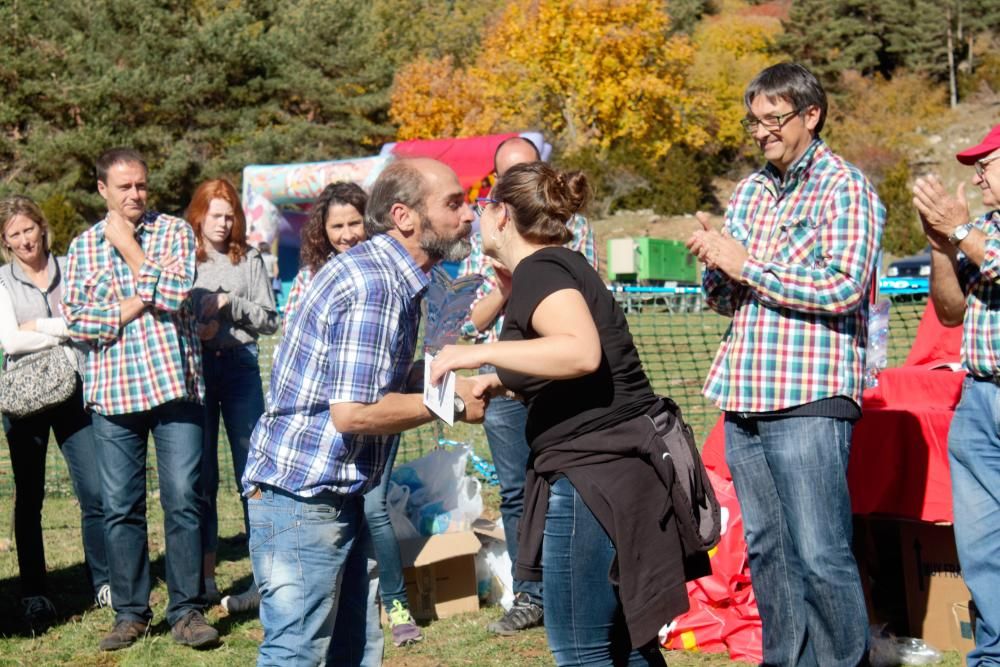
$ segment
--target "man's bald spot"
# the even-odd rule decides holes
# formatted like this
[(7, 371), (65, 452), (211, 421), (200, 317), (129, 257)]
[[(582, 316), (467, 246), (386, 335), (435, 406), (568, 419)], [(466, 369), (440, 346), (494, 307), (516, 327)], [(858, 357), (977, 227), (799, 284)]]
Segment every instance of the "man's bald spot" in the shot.
[(504, 140), (497, 148), (494, 158), (494, 169), (498, 176), (502, 175), (514, 165), (539, 161), (541, 157), (537, 147), (529, 140), (523, 137), (518, 136)]

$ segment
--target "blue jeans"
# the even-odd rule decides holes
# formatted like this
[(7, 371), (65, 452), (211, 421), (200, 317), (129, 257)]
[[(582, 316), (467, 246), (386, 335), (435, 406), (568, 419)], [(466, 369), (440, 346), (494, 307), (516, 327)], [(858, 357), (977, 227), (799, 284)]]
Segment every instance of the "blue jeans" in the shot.
[(953, 491), (955, 536), (963, 577), (972, 594), (977, 613), (975, 634), (976, 646), (967, 656), (968, 666), (1000, 665), (1000, 548), (1000, 434), (1000, 388), (991, 383), (967, 377), (964, 382), (961, 400), (956, 410), (949, 433), (949, 457)]
[(375, 558), (378, 564), (378, 568), (382, 603), (387, 611), (392, 609), (393, 602), (397, 600), (405, 607), (409, 607), (405, 586), (402, 564), (398, 541), (390, 521), (386, 500), (392, 469), (399, 445), (398, 439), (397, 444), (390, 450), (386, 466), (379, 484), (365, 495), (364, 510)]
[(202, 460), (202, 482), (204, 493), (202, 536), (203, 549), (207, 553), (216, 553), (218, 545), (218, 527), (217, 496), (220, 478), (218, 451), (220, 411), (229, 443), (235, 479), (234, 487), (242, 502), (245, 532), (249, 534), (246, 499), (242, 497), (240, 484), (247, 459), (251, 434), (264, 409), (257, 344), (250, 344), (228, 349), (203, 351), (203, 369), (206, 389), (204, 415), (204, 438)]
[(849, 421), (822, 417), (795, 417), (764, 419), (728, 412), (725, 417), (726, 460), (730, 468), (743, 518), (753, 587), (763, 626), (763, 656), (765, 665), (856, 666), (866, 658), (868, 645), (868, 620), (859, 574), (851, 549), (852, 515), (846, 476), (853, 426)]
[(104, 514), (101, 496), (101, 479), (90, 414), (84, 410), (81, 386), (78, 379), (76, 391), (69, 399), (37, 414), (22, 418), (11, 419), (4, 416), (3, 425), (8, 444), (15, 487), (14, 524), (22, 596), (46, 595), (46, 573), (41, 516), (45, 487), (46, 456), (50, 429), (53, 431), (69, 470), (73, 488), (81, 509), (81, 525), (86, 571), (95, 594), (101, 586), (109, 583), (104, 527)]
[(149, 601), (151, 585), (146, 519), (146, 462), (149, 433), (154, 438), (161, 505), (164, 513), (166, 577), (169, 597), (166, 620), (173, 626), (189, 612), (203, 608), (201, 528), (201, 500), (202, 406), (192, 402), (172, 401), (147, 411), (112, 416), (92, 415), (101, 473), (112, 597), (117, 622), (123, 620), (148, 622), (152, 617)]
[(250, 551), (254, 577), (261, 594), (260, 618), (264, 629), (264, 639), (259, 649), (258, 665), (288, 667), (332, 665), (375, 667), (381, 663), (384, 640), (373, 595), (374, 572), (370, 568), (370, 543), (364, 517), (362, 497), (327, 494), (312, 498), (302, 498), (274, 488), (261, 487), (259, 497), (251, 497), (248, 503), (250, 518)]
[(617, 589), (608, 578), (616, 553), (613, 542), (565, 476), (551, 486), (543, 543), (543, 566), (545, 626), (549, 644), (557, 665), (618, 666), (667, 665), (654, 641), (641, 649), (633, 650)]
[[(527, 410), (522, 402), (498, 396), (490, 401), (485, 414), (484, 427), (500, 486), (500, 509), (508, 552), (513, 568), (517, 563), (518, 543), (518, 527), (523, 511), (525, 477), (530, 451), (525, 435), (525, 427), (527, 419)], [(515, 580), (513, 584), (515, 594), (524, 593), (536, 604), (543, 605), (542, 586), (540, 582)]]

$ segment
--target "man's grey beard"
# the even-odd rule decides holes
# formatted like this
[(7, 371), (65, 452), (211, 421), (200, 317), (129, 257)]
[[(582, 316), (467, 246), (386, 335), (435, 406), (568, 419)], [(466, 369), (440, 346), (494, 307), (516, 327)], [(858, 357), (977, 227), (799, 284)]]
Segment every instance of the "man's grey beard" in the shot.
[(447, 239), (439, 235), (427, 223), (421, 231), (420, 244), (421, 249), (434, 261), (445, 261), (456, 262), (465, 259), (471, 252), (471, 242), (468, 237), (462, 237), (455, 239)]

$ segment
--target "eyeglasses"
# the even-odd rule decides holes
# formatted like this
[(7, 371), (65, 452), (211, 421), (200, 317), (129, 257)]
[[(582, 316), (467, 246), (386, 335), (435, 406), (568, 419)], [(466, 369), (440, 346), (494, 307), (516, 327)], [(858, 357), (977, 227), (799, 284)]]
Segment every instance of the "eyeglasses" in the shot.
[(984, 177), (986, 165), (995, 160), (1000, 159), (1000, 155), (994, 155), (989, 157), (978, 160), (974, 163), (974, 167), (976, 174), (980, 177)]
[(499, 200), (483, 197), (477, 198), (473, 207), (473, 211), (477, 214), (476, 215), (481, 217), (485, 209), (486, 205), (491, 204), (502, 204)]
[(758, 127), (762, 125), (769, 130), (776, 130), (781, 128), (790, 119), (801, 112), (803, 109), (797, 109), (783, 114), (773, 114), (760, 119), (749, 115), (740, 121), (741, 124), (746, 131), (751, 134), (757, 131)]

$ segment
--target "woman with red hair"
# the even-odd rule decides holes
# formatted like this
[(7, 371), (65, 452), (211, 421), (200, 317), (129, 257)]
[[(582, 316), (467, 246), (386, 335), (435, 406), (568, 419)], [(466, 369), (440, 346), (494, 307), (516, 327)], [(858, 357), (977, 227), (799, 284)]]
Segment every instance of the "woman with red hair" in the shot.
[[(202, 342), (205, 389), (205, 411), (202, 480), (204, 502), (202, 528), (206, 598), (210, 603), (219, 603), (220, 595), (214, 578), (218, 540), (218, 520), (216, 498), (219, 485), (218, 444), (220, 412), (230, 445), (237, 492), (246, 462), (250, 436), (264, 406), (256, 339), (277, 331), (279, 320), (270, 279), (259, 252), (246, 244), (246, 221), (236, 190), (226, 179), (214, 179), (202, 183), (196, 190), (185, 216), (195, 232), (197, 244), (197, 276), (190, 296), (198, 324), (198, 332)], [(243, 594), (229, 596), (221, 602), (231, 611), (252, 609), (260, 605), (256, 585), (252, 584)], [(241, 496), (246, 534), (249, 535), (246, 500)]]

